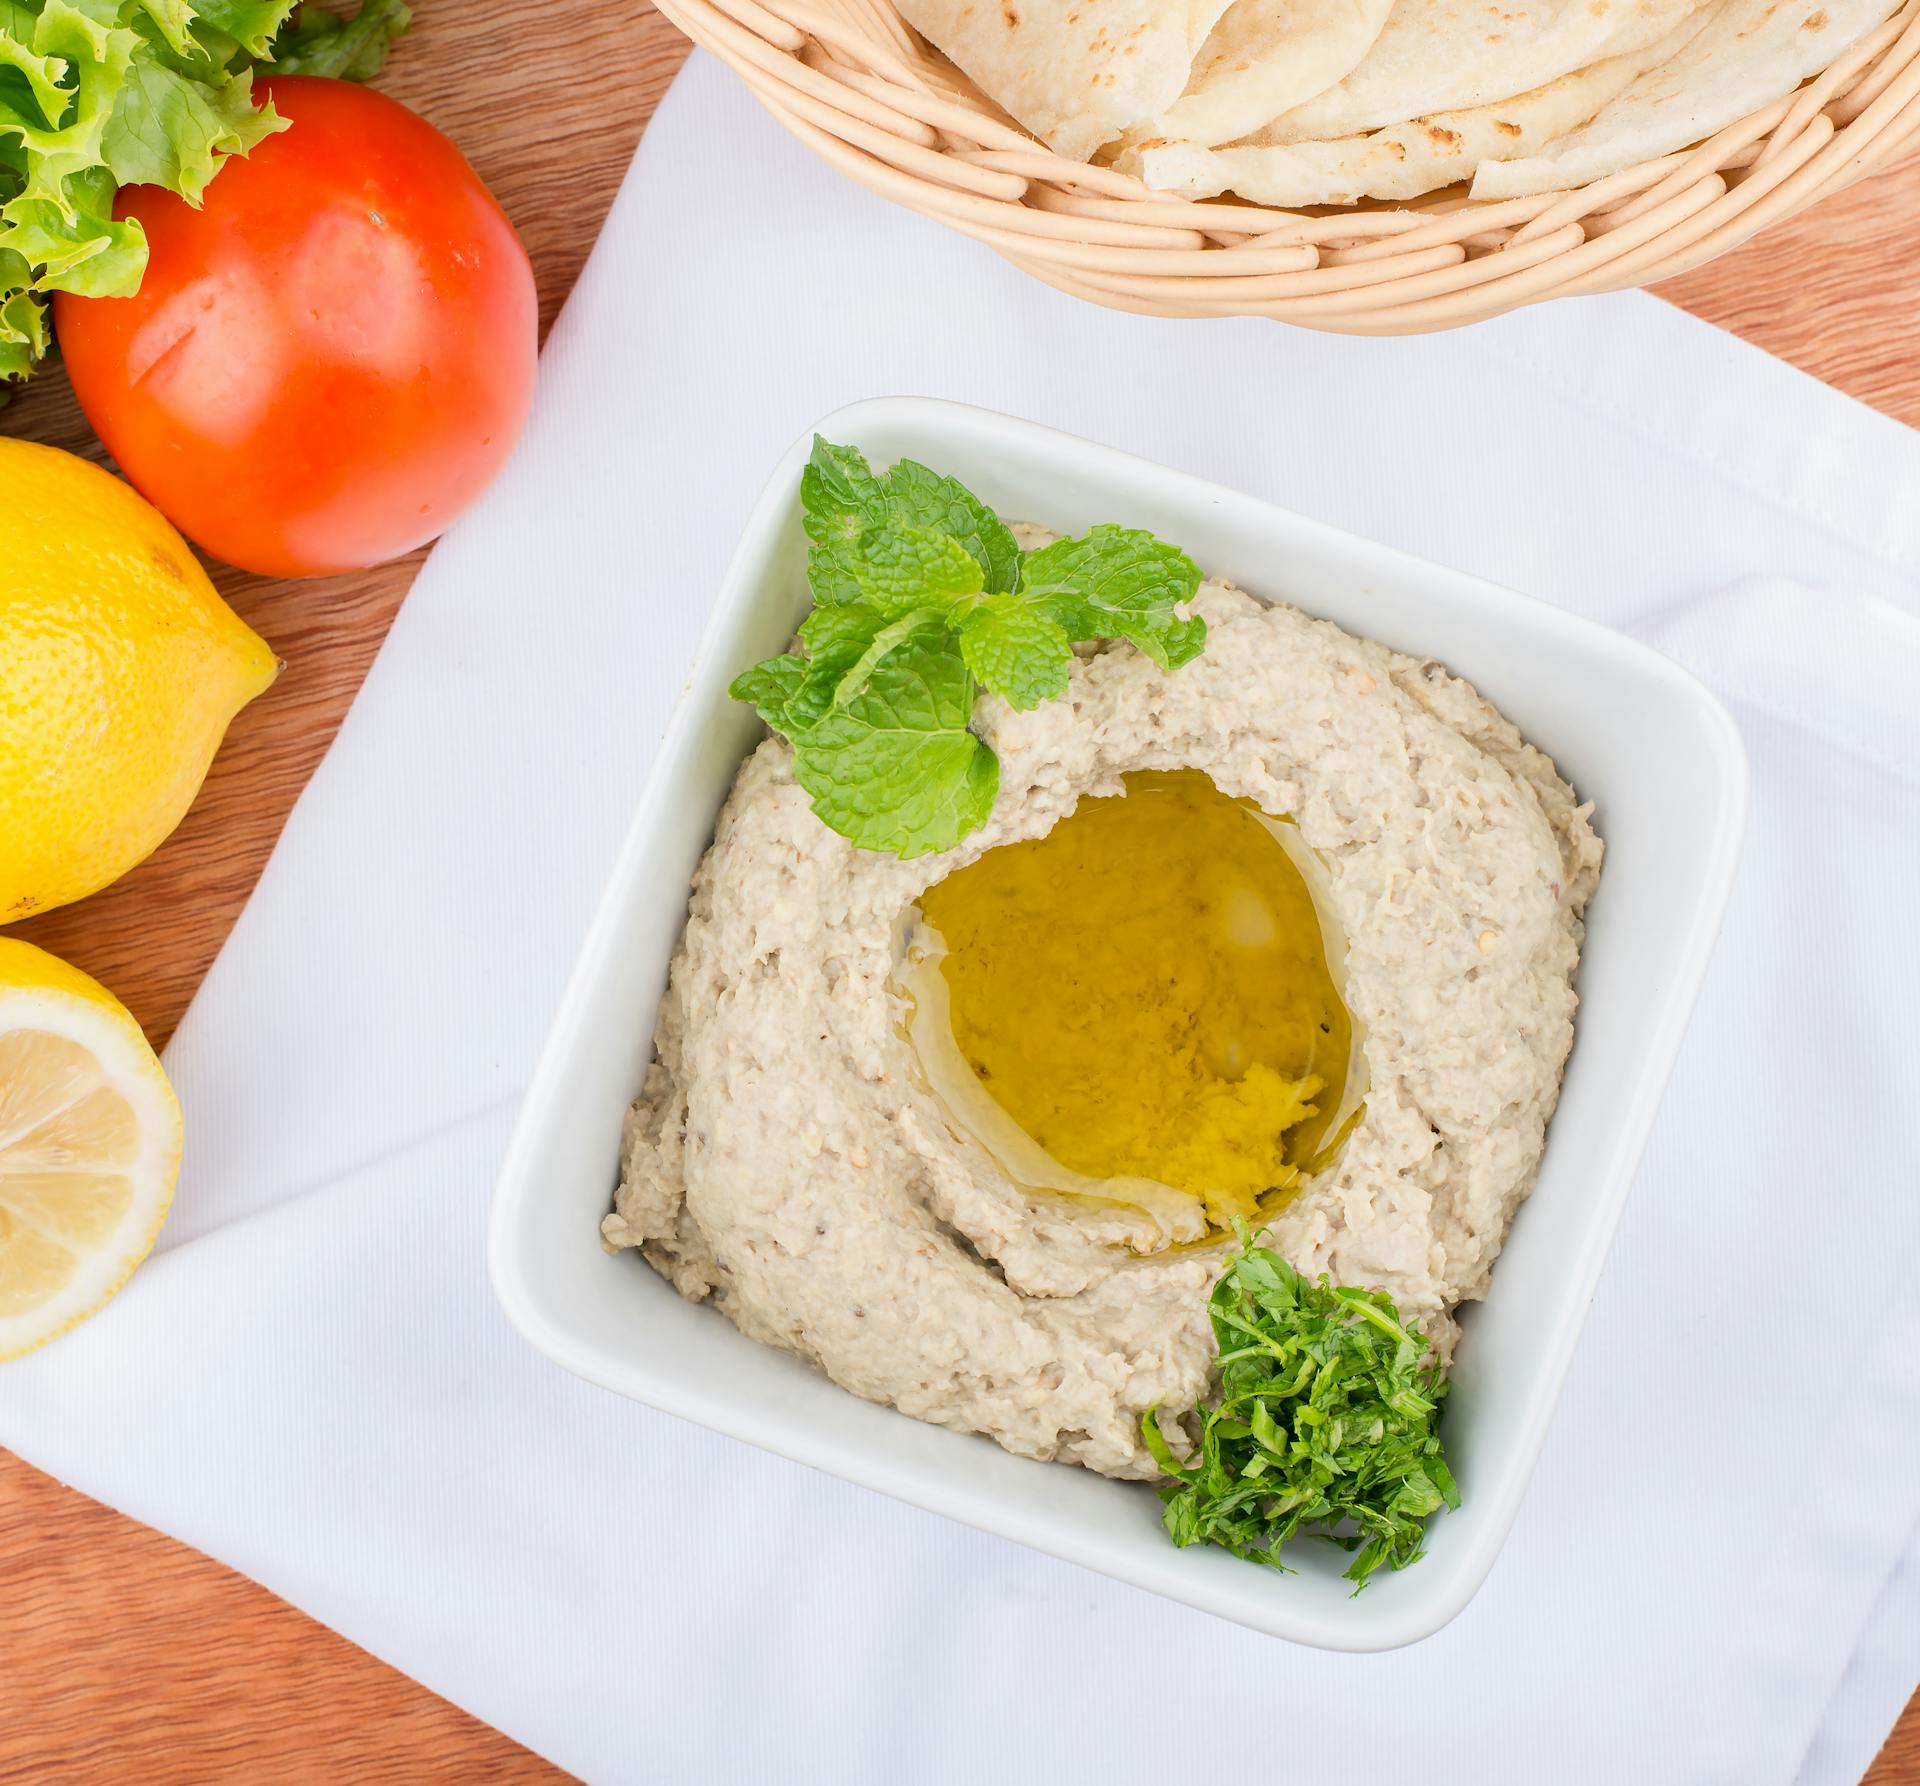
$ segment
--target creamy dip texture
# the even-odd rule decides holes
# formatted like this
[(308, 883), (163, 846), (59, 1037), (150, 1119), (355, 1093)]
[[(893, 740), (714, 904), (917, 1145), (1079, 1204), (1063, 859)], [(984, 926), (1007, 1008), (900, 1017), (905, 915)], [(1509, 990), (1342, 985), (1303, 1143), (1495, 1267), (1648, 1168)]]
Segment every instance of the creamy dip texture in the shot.
[(630, 1117), (609, 1244), (636, 1248), (686, 1296), (709, 1299), (749, 1336), (803, 1355), (847, 1389), (925, 1420), (989, 1435), (1014, 1452), (1134, 1478), (1157, 1473), (1138, 1436), (1141, 1412), (1158, 1402), (1175, 1415), (1207, 1396), (1216, 1353), (1204, 1301), (1224, 1258), (1220, 1245), (1170, 1245), (1138, 1207), (1036, 1191), (1010, 1174), (932, 1085), (911, 1039), (902, 939), (927, 889), (999, 845), (1043, 837), (1085, 797), (1122, 795), (1130, 773), (1201, 770), (1221, 793), (1293, 822), (1345, 955), (1338, 974), (1363, 1059), (1364, 1109), (1329, 1165), (1306, 1173), (1267, 1227), (1267, 1241), (1308, 1274), (1384, 1290), (1449, 1355), (1456, 1304), (1481, 1295), (1516, 1208), (1532, 1186), (1573, 1031), (1573, 976), (1602, 848), (1571, 788), (1500, 714), (1446, 670), (1210, 581), (1193, 604), (1210, 628), (1205, 653), (1172, 674), (1124, 644), (1079, 657), (1066, 696), (1023, 715), (984, 697), (975, 724), (1001, 759), (1000, 793), (989, 822), (956, 849), (910, 862), (856, 849), (815, 819), (782, 740), (765, 741), (743, 767), (701, 868), (658, 1022), (657, 1057)]

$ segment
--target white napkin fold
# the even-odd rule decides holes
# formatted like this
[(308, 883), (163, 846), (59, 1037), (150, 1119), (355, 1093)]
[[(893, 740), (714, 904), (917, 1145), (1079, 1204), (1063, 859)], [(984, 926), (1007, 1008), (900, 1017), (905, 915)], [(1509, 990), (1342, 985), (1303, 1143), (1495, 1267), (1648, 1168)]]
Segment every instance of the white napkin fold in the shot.
[[(1920, 885), (1920, 437), (1645, 296), (1562, 304), (1438, 339), (1348, 342), (1251, 322), (1168, 325), (1087, 309), (1027, 281), (972, 244), (844, 185), (792, 145), (713, 64), (697, 56), (665, 102), (546, 354), (531, 434), (494, 494), (437, 549), (167, 1058), (188, 1111), (188, 1168), (160, 1254), (102, 1317), (0, 1376), (0, 1439), (43, 1468), (235, 1565), (435, 1689), (590, 1780), (1167, 1779), (1210, 1767), (1288, 1783), (1328, 1778), (1837, 1783), (1857, 1779), (1920, 1672), (1920, 1300), (1911, 1288), (1920, 1237), (1907, 1101), (1920, 1064), (1914, 889)], [(483, 1278), (484, 1208), (508, 1124), (749, 502), (782, 446), (840, 402), (893, 390), (962, 397), (1082, 432), (1549, 597), (1652, 639), (1721, 688), (1747, 737), (1756, 794), (1748, 857), (1728, 928), (1526, 1508), (1490, 1583), (1452, 1628), (1397, 1655), (1341, 1658), (1288, 1647), (893, 1503), (593, 1390), (544, 1363), (505, 1326)]]

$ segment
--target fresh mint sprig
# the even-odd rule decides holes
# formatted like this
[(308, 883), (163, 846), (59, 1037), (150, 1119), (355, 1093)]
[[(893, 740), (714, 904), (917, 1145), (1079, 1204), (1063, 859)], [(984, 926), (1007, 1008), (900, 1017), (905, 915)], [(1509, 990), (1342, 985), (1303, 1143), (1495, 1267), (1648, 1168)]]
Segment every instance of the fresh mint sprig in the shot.
[(1345, 1574), (1360, 1589), (1379, 1567), (1403, 1568), (1423, 1555), (1424, 1522), (1441, 1507), (1461, 1504), (1435, 1429), (1448, 1385), (1417, 1328), (1403, 1321), (1386, 1293), (1310, 1282), (1277, 1253), (1254, 1245), (1244, 1223), (1235, 1223), (1243, 1246), (1210, 1295), (1209, 1312), (1219, 1350), (1222, 1396), (1216, 1407), (1200, 1410), (1200, 1442), (1185, 1462), (1175, 1457), (1152, 1409), (1142, 1418), (1143, 1439), (1170, 1483), (1161, 1489), (1166, 1530), (1181, 1547), (1207, 1541), (1283, 1571), (1282, 1548), (1299, 1532), (1320, 1536), (1357, 1553)]
[(1169, 671), (1196, 657), (1205, 644), (1205, 620), (1179, 612), (1197, 592), (1201, 575), (1184, 553), (1144, 532), (1106, 525), (1025, 553), (1005, 524), (960, 483), (907, 459), (876, 475), (858, 451), (817, 438), (801, 481), (809, 583), (816, 605), (799, 630), (802, 651), (763, 661), (737, 678), (731, 688), (793, 745), (795, 775), (822, 821), (860, 847), (908, 858), (952, 847), (986, 821), (998, 789), (998, 761), (970, 726), (976, 696), (983, 687), (1023, 712), (1065, 692), (1075, 641), (1127, 640)]

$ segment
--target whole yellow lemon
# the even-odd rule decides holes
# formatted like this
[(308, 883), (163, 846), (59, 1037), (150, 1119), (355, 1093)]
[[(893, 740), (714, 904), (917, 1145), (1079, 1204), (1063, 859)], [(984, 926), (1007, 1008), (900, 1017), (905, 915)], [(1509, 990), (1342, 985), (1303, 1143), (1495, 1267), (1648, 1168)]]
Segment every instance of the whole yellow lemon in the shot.
[(124, 482), (69, 453), (24, 441), (0, 438), (0, 925), (84, 897), (136, 866), (166, 838), (189, 807), (233, 715), (271, 683), (280, 666), (272, 651), (222, 600), (177, 531)]

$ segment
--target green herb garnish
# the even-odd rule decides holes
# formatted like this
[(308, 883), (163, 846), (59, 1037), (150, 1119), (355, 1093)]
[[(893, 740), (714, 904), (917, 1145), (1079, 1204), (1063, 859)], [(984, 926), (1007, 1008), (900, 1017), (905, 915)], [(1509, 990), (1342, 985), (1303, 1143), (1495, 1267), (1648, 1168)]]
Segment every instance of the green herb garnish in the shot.
[(1423, 1555), (1424, 1522), (1442, 1506), (1458, 1507), (1460, 1494), (1442, 1453), (1435, 1425), (1448, 1387), (1423, 1338), (1383, 1292), (1311, 1283), (1274, 1251), (1254, 1245), (1244, 1222), (1235, 1222), (1243, 1248), (1209, 1298), (1224, 1393), (1216, 1407), (1200, 1410), (1201, 1440), (1187, 1462), (1175, 1457), (1151, 1409), (1142, 1419), (1144, 1442), (1172, 1483), (1161, 1488), (1166, 1529), (1180, 1547), (1207, 1541), (1284, 1571), (1281, 1548), (1299, 1532), (1319, 1536), (1357, 1553), (1345, 1574), (1359, 1589), (1379, 1566), (1403, 1568)]
[(1189, 662), (1204, 647), (1205, 620), (1178, 612), (1198, 591), (1200, 572), (1181, 551), (1141, 531), (1106, 525), (1027, 553), (1005, 524), (960, 483), (907, 459), (877, 476), (859, 451), (817, 439), (801, 481), (810, 586), (816, 605), (799, 630), (802, 652), (766, 660), (738, 677), (730, 689), (794, 745), (794, 774), (822, 821), (860, 847), (908, 858), (950, 848), (986, 821), (998, 789), (998, 759), (970, 727), (974, 702), (983, 687), (1023, 712), (1065, 692), (1074, 641), (1126, 639), (1168, 670)]

